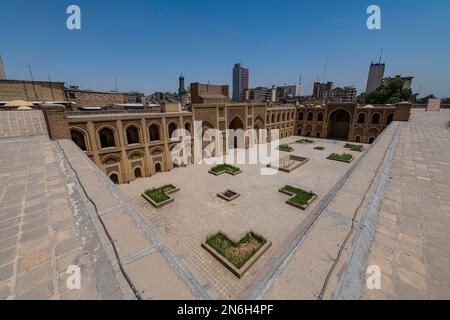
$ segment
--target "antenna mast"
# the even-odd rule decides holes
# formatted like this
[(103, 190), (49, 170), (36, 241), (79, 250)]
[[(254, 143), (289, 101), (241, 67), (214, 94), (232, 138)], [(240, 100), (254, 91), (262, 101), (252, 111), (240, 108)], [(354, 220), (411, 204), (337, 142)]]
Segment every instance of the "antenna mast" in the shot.
[(380, 56), (379, 60), (379, 64), (381, 64), (382, 57), (383, 53), (383, 48), (381, 48)]

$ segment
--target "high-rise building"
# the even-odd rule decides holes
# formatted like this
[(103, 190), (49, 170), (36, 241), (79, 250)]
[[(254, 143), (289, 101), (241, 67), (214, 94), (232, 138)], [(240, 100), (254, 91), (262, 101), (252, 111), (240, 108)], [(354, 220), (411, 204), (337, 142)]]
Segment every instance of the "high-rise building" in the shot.
[(232, 99), (236, 101), (239, 101), (244, 100), (244, 90), (249, 88), (249, 69), (243, 68), (242, 64), (238, 63), (240, 64), (235, 64), (233, 70), (233, 92)]
[(323, 83), (319, 82), (315, 82), (314, 84), (313, 91), (313, 97), (316, 99), (328, 99), (332, 98), (333, 88), (334, 90), (334, 83), (332, 82)]
[(0, 80), (6, 80), (6, 75), (4, 69), (3, 62), (1, 56), (0, 57)]
[(383, 63), (374, 63), (372, 62), (370, 66), (365, 95), (366, 93), (366, 97), (367, 95), (375, 91), (382, 83), (384, 75), (385, 68), (385, 64)]

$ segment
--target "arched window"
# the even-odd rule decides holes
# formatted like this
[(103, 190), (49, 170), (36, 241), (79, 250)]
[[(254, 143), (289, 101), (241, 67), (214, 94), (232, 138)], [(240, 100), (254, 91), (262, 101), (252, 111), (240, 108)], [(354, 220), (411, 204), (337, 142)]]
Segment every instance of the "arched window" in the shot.
[(115, 142), (114, 131), (109, 128), (103, 128), (99, 133), (100, 142), (101, 144), (101, 148), (105, 148), (114, 147), (116, 146)]
[(394, 114), (389, 114), (387, 117), (387, 119), (386, 124), (389, 125), (393, 120), (393, 118)]
[(273, 112), (271, 122), (274, 123), (275, 121), (275, 115)]
[(158, 125), (154, 124), (152, 124), (149, 128), (149, 133), (150, 141), (156, 141), (160, 140), (160, 130)]
[(188, 122), (186, 122), (184, 126), (185, 130), (187, 131), (190, 136), (191, 134), (191, 124)]
[(142, 173), (141, 168), (135, 168), (134, 172), (135, 178), (140, 178), (142, 177)]
[(313, 113), (311, 112), (309, 113), (308, 114), (308, 121), (313, 121)]
[(281, 118), (281, 114), (279, 113), (277, 117), (277, 122), (280, 122)]
[(364, 124), (365, 122), (365, 115), (366, 114), (362, 113), (358, 115), (357, 123)]
[(318, 115), (317, 120), (318, 121), (323, 121), (323, 114), (321, 111)]
[(78, 146), (82, 151), (86, 151), (87, 150), (86, 145), (85, 137), (83, 133), (81, 131), (74, 129), (70, 131), (71, 133), (71, 138)]
[(138, 129), (134, 126), (129, 126), (126, 130), (127, 140), (128, 144), (137, 144), (140, 142), (139, 139), (139, 133)]
[(371, 123), (374, 124), (379, 124), (380, 122), (380, 114), (377, 113), (372, 116), (372, 120)]
[(117, 174), (114, 173), (109, 176), (109, 177), (113, 183), (117, 184), (119, 183), (119, 179)]
[(299, 120), (303, 120), (304, 117), (303, 112), (300, 112), (299, 115)]
[(168, 127), (169, 139), (175, 138), (177, 137), (173, 137), (173, 134), (177, 128), (176, 124), (172, 122), (173, 123), (170, 123)]

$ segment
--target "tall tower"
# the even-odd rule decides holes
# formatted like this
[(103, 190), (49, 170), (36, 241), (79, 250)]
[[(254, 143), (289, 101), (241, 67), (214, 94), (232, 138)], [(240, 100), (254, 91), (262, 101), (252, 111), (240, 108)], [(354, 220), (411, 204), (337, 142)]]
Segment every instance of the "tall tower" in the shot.
[(184, 107), (186, 103), (186, 95), (185, 84), (185, 80), (183, 75), (182, 73), (179, 77), (179, 87), (178, 91), (180, 103), (181, 103), (182, 107)]
[(384, 77), (385, 65), (386, 64), (380, 62), (378, 63), (371, 63), (369, 71), (366, 89), (366, 93), (365, 91), (366, 96), (375, 91), (382, 83)]
[(2, 60), (1, 55), (0, 58), (0, 80), (5, 80), (7, 79), (6, 76), (4, 69), (3, 61)]
[(249, 69), (243, 68), (242, 64), (239, 63), (234, 65), (233, 72), (233, 92), (232, 99), (236, 101), (240, 101), (244, 99), (244, 91), (249, 88)]

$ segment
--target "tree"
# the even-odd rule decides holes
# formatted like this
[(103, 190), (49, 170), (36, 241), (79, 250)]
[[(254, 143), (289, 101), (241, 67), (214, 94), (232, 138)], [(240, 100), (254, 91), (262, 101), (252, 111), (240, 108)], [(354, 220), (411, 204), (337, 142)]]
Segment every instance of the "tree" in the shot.
[(435, 95), (431, 94), (427, 96), (418, 100), (417, 103), (422, 104), (428, 104), (428, 100), (431, 99), (435, 99), (436, 97)]
[(450, 97), (442, 99), (441, 103), (444, 104), (450, 104)]
[(403, 81), (399, 78), (395, 78), (385, 83), (384, 83), (373, 92), (369, 94), (366, 98), (366, 103), (371, 104), (394, 104), (403, 101), (408, 101), (412, 94), (412, 90), (403, 87)]

